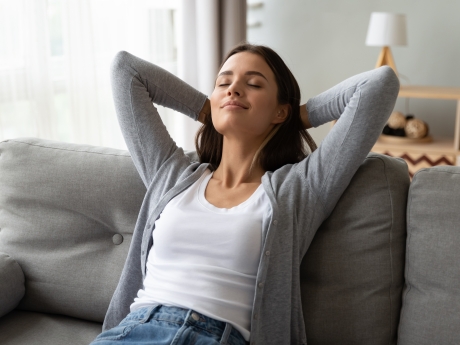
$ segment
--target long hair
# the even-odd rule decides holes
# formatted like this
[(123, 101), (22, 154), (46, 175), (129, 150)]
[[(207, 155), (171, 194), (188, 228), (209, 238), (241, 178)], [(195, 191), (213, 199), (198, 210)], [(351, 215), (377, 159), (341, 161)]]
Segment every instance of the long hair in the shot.
[[(265, 171), (273, 171), (287, 164), (298, 163), (317, 148), (316, 144), (306, 129), (304, 129), (300, 115), (300, 88), (294, 76), (279, 55), (269, 47), (250, 44), (245, 42), (234, 47), (224, 59), (219, 69), (233, 55), (242, 52), (248, 52), (259, 55), (263, 58), (274, 73), (278, 89), (278, 104), (289, 104), (288, 116), (284, 122), (276, 125), (263, 142), (255, 154), (249, 172), (251, 172), (255, 164), (259, 164)], [(207, 114), (202, 125), (195, 136), (195, 145), (201, 163), (209, 163), (212, 171), (216, 170), (222, 160), (223, 136), (214, 127), (211, 114)]]

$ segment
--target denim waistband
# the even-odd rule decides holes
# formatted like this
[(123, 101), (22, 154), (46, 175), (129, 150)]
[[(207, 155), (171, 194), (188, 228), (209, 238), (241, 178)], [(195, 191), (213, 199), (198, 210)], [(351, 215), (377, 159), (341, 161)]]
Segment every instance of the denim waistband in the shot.
[(149, 307), (143, 307), (133, 311), (133, 312), (137, 314), (141, 313), (145, 315), (144, 323), (151, 319), (162, 320), (181, 324), (188, 322), (189, 324), (213, 334), (221, 339), (225, 335), (224, 333), (226, 329), (231, 330), (227, 337), (233, 338), (231, 343), (238, 344), (250, 344), (244, 338), (240, 332), (229, 323), (211, 318), (196, 311), (191, 309), (186, 309), (174, 306), (167, 306), (159, 304)]

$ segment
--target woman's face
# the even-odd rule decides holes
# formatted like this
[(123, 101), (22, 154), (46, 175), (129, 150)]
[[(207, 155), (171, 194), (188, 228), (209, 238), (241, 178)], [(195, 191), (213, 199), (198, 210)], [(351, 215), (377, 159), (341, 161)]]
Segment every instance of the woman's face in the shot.
[(227, 137), (259, 137), (264, 138), (270, 131), (274, 124), (282, 122), (284, 118), (283, 113), (286, 109), (278, 103), (277, 97), (278, 89), (274, 74), (263, 58), (257, 54), (246, 52), (241, 52), (231, 56), (224, 64), (218, 74), (213, 92), (210, 98), (213, 125), (219, 133)]

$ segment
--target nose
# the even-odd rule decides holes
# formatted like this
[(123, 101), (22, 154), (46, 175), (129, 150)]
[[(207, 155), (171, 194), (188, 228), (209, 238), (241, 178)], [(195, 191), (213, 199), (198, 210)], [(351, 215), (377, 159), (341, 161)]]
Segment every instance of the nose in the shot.
[(227, 92), (227, 96), (235, 95), (237, 96), (241, 96), (241, 91), (237, 85), (237, 83), (233, 83), (228, 87)]

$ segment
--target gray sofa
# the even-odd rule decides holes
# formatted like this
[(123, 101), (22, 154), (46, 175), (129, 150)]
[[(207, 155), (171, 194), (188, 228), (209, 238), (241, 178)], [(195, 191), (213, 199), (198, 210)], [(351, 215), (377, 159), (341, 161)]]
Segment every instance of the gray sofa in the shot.
[[(300, 274), (302, 282), (302, 305), (309, 344), (387, 344), (460, 344), (460, 167), (436, 167), (420, 170), (410, 182), (406, 163), (402, 160), (370, 152), (330, 216), (321, 226), (302, 262)], [(20, 138), (0, 142), (0, 344), (88, 344), (100, 333), (103, 319), (121, 272), (137, 217), (146, 190), (127, 151), (110, 148), (66, 143), (33, 138)], [(196, 159), (195, 152), (188, 152), (191, 158)]]

